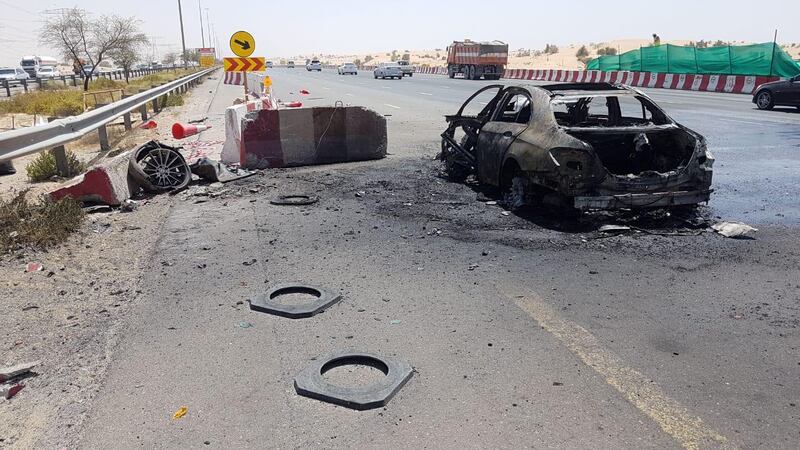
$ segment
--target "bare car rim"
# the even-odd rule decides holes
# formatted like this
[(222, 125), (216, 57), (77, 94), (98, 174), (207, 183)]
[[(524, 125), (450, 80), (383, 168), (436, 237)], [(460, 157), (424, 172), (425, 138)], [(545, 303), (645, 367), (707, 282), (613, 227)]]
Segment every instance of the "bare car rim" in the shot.
[(174, 150), (162, 147), (156, 147), (146, 152), (142, 158), (138, 161), (144, 172), (152, 183), (159, 188), (170, 188), (181, 187), (189, 182), (190, 176), (186, 163), (180, 154)]

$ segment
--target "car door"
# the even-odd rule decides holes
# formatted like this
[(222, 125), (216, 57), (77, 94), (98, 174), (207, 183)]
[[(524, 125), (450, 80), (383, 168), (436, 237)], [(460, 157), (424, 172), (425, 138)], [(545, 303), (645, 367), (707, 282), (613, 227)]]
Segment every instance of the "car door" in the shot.
[(504, 157), (510, 146), (519, 135), (528, 128), (532, 110), (532, 104), (530, 95), (525, 88), (509, 88), (496, 106), (489, 121), (480, 130), (476, 147), (477, 171), (479, 178), (482, 182), (498, 186), (501, 168)]
[(796, 106), (800, 106), (800, 74), (791, 79), (787, 88), (787, 96), (790, 103)]

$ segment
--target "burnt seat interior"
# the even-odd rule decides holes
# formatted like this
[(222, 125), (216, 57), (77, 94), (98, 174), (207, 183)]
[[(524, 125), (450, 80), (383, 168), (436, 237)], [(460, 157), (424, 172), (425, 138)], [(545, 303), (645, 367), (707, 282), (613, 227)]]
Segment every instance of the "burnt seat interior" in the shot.
[(652, 171), (663, 173), (671, 171), (688, 163), (695, 149), (696, 139), (689, 133), (678, 127), (660, 128), (656, 127), (673, 123), (661, 110), (645, 97), (630, 95), (603, 95), (580, 98), (569, 102), (553, 105), (556, 122), (566, 129), (569, 134), (590, 144), (601, 161), (608, 171), (616, 175), (639, 174)]
[(614, 175), (640, 174), (644, 172), (653, 171), (661, 173), (669, 172), (687, 164), (693, 154), (695, 146), (695, 137), (679, 128), (668, 129), (642, 132), (598, 133), (591, 130), (571, 130), (569, 134), (590, 144), (606, 169)]

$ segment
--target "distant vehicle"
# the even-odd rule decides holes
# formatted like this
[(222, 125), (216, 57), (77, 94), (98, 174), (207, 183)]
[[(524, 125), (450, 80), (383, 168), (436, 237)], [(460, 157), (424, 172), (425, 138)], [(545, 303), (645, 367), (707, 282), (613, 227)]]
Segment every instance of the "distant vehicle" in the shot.
[(401, 68), (403, 73), (403, 76), (409, 76), (409, 77), (413, 76), (413, 75), (415, 71), (415, 66), (410, 63), (409, 61), (401, 60), (396, 62), (399, 64)]
[(27, 72), (30, 78), (35, 78), (39, 70), (43, 67), (55, 67), (59, 64), (57, 59), (47, 56), (38, 56), (33, 55), (29, 56), (24, 56), (19, 64), (25, 72)]
[(388, 78), (393, 78), (402, 79), (404, 75), (400, 65), (395, 62), (389, 63), (381, 63), (373, 70), (374, 78), (379, 78), (383, 79)]
[(266, 67), (269, 68), (273, 68), (274, 64), (272, 61), (267, 61), (266, 63)]
[[(90, 64), (86, 64), (82, 66), (82, 76), (89, 76), (91, 73), (92, 75), (93, 66)], [(98, 72), (96, 69), (95, 72)]]
[(15, 68), (0, 68), (0, 81), (6, 80), (10, 83), (15, 82), (13, 83), (19, 82), (23, 80), (28, 80), (30, 77), (27, 72), (20, 67)]
[(287, 68), (295, 69), (295, 62), (293, 61), (288, 61), (287, 64)]
[(800, 109), (800, 74), (787, 80), (783, 80), (766, 83), (758, 86), (754, 92), (752, 100), (760, 110), (770, 110), (777, 106), (794, 106)]
[(483, 42), (466, 41), (454, 41), (447, 49), (448, 53), (447, 60), (449, 77), (453, 79), (457, 73), (464, 73), (464, 79), (477, 80), (482, 77), (488, 80), (499, 80), (508, 62), (508, 45), (500, 41)]
[(144, 63), (141, 63), (134, 66), (134, 70), (141, 70), (148, 69), (149, 67), (149, 65)]
[(56, 67), (48, 66), (44, 66), (37, 71), (36, 78), (42, 79), (47, 78), (56, 78), (61, 76), (60, 71)]
[(322, 71), (322, 66), (319, 60), (315, 58), (308, 62), (306, 66), (307, 71)]
[(351, 62), (347, 62), (343, 64), (339, 66), (338, 65), (337, 71), (339, 75), (344, 75), (348, 74), (357, 75), (357, 68), (355, 64)]

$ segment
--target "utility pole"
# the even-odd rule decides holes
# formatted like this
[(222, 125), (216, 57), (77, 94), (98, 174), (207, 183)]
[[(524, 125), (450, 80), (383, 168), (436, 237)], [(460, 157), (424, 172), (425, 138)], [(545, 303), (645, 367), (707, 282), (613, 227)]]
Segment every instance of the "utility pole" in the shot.
[(184, 26), (182, 16), (181, 0), (178, 0), (179, 17), (181, 30), (182, 48), (182, 57), (184, 69), (186, 69), (188, 65), (186, 60), (187, 58), (186, 44), (185, 43)]
[(201, 5), (200, 0), (198, 0), (198, 8), (200, 15), (201, 38), (202, 40), (202, 47), (205, 48), (205, 36), (203, 28), (203, 24), (202, 9)]
[(208, 31), (208, 41), (210, 46), (214, 46), (214, 44), (211, 37), (211, 26), (208, 13), (209, 12), (209, 8), (204, 8), (206, 12), (206, 28)]

